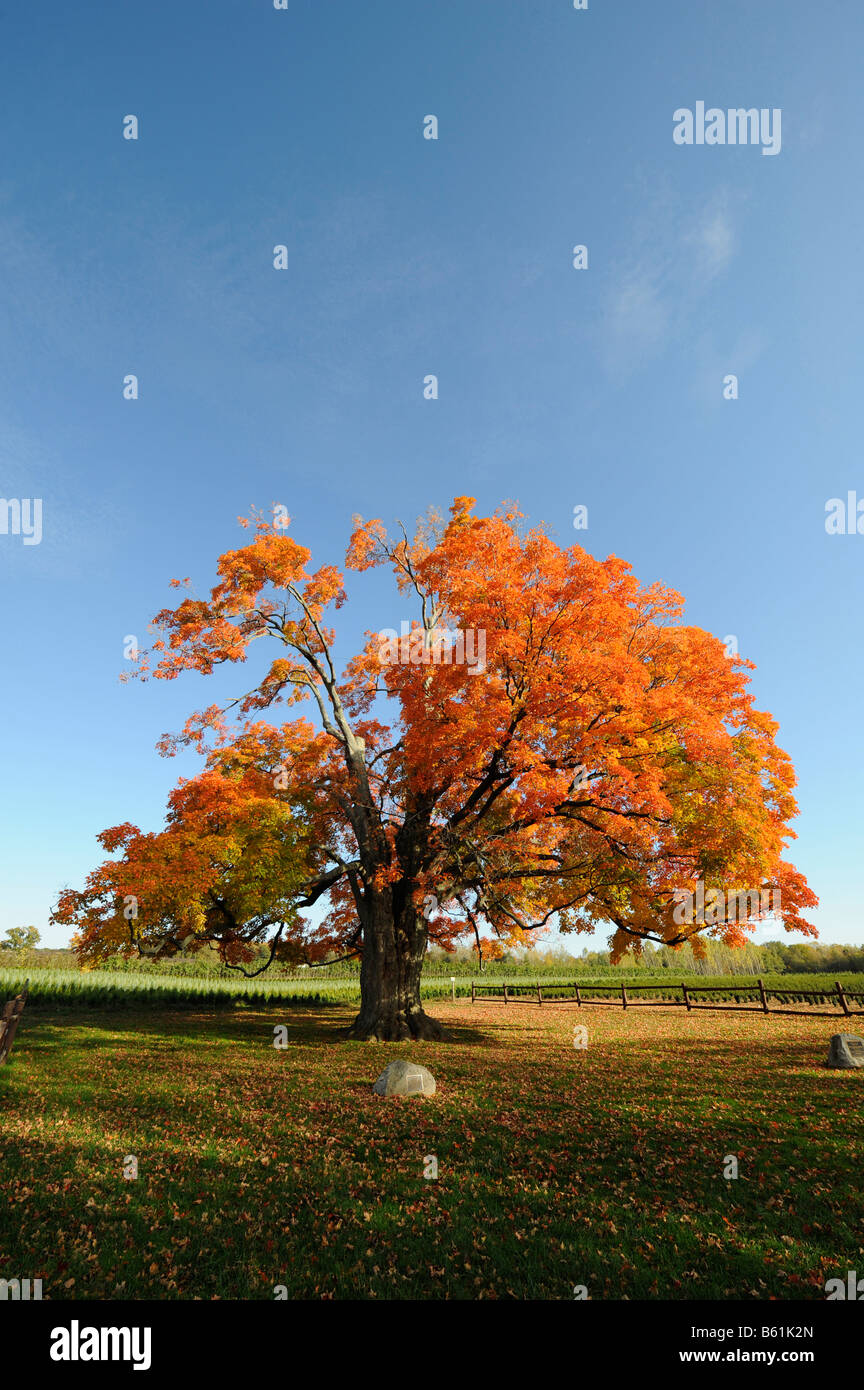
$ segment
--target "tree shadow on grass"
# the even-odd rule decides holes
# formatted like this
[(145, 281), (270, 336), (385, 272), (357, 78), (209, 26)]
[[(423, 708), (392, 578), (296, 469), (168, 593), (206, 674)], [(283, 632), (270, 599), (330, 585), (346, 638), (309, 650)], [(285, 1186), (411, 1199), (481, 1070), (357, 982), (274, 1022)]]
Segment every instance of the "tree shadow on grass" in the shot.
[[(327, 1135), (341, 1137), (345, 1116), (324, 1117), (315, 1145), (306, 1134), (293, 1139), (290, 1124), (260, 1135), (260, 1118), (230, 1120), (232, 1139), (253, 1132), (253, 1146), (214, 1158), (202, 1149), (205, 1116), (195, 1114), (196, 1132), (154, 1136), (155, 1146), (140, 1150), (141, 1174), (135, 1184), (122, 1181), (121, 1148), (105, 1138), (101, 1115), (95, 1116), (93, 1146), (71, 1140), (30, 1138), (27, 1145), (27, 1181), (33, 1191), (18, 1205), (6, 1255), (18, 1267), (45, 1275), (48, 1298), (272, 1298), (273, 1286), (285, 1284), (292, 1297), (352, 1297), (374, 1286), (378, 1297), (477, 1297), (476, 1277), (500, 1296), (567, 1298), (575, 1276), (597, 1295), (680, 1300), (702, 1296), (822, 1298), (820, 1270), (842, 1272), (860, 1210), (825, 1230), (824, 1195), (812, 1192), (812, 1173), (841, 1180), (842, 1168), (818, 1144), (792, 1169), (781, 1152), (742, 1167), (742, 1180), (732, 1186), (721, 1177), (727, 1134), (722, 1119), (705, 1129), (698, 1147), (683, 1150), (676, 1118), (646, 1117), (632, 1164), (633, 1141), (602, 1113), (582, 1133), (559, 1123), (557, 1136), (538, 1123), (527, 1133), (496, 1125), (477, 1127), (466, 1149), (461, 1115), (439, 1119), (437, 1131), (416, 1131), (412, 1121), (423, 1112), (399, 1108), (379, 1112), (391, 1118), (385, 1144), (375, 1147), (376, 1131), (368, 1128), (328, 1148)], [(442, 1203), (434, 1185), (423, 1182), (421, 1157), (432, 1144), (441, 1162)], [(736, 1138), (747, 1152), (758, 1152), (766, 1127), (746, 1117)], [(54, 1237), (60, 1230), (70, 1235), (62, 1247)], [(74, 1294), (66, 1294), (68, 1276), (75, 1276)], [(91, 1259), (91, 1234), (101, 1259)], [(526, 1180), (513, 1185), (514, 1166)], [(271, 1127), (279, 1114), (264, 1114)]]
[[(494, 1036), (468, 1024), (446, 1023), (441, 1040), (406, 1039), (399, 1042), (377, 1044), (351, 1039), (348, 1035), (356, 1007), (343, 1005), (319, 1005), (313, 1010), (305, 1006), (301, 1012), (288, 1008), (275, 1020), (272, 1010), (244, 1010), (237, 1013), (202, 1011), (110, 1011), (92, 1010), (31, 1017), (30, 1028), (25, 1029), (23, 1021), (16, 1040), (16, 1051), (50, 1055), (61, 1049), (72, 1052), (89, 1051), (96, 1045), (104, 1049), (127, 1049), (134, 1046), (136, 1039), (162, 1039), (164, 1051), (207, 1045), (210, 1041), (251, 1042), (265, 1037), (272, 1047), (274, 1027), (283, 1026), (288, 1029), (288, 1050), (348, 1043), (357, 1048), (377, 1046), (428, 1049), (449, 1045), (494, 1046)], [(96, 1041), (91, 1034), (95, 1029), (103, 1033)]]

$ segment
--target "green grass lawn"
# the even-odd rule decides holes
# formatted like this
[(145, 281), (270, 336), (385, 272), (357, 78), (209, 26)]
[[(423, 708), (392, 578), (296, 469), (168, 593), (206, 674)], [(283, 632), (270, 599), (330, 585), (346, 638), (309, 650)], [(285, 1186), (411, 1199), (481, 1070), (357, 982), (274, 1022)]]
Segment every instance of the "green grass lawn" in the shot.
[[(354, 1012), (345, 1004), (231, 1012), (25, 1011), (10, 1062), (0, 1070), (0, 1277), (42, 1277), (45, 1298), (272, 1299), (278, 1284), (293, 1298), (571, 1298), (578, 1284), (594, 1299), (824, 1299), (824, 1280), (864, 1267), (864, 1209), (858, 1167), (864, 1136), (864, 1071), (834, 1072), (821, 1067), (835, 1020), (639, 1009), (509, 1006), (438, 1001), (431, 1009), (451, 1030), (445, 1043), (376, 1044), (345, 1042), (342, 1032)], [(370, 1086), (389, 1059), (407, 1056), (430, 1066), (440, 1087), (435, 1098), (388, 1100), (372, 1095)], [(576, 1022), (590, 1029), (586, 1052), (572, 1046)], [(275, 1023), (288, 1027), (288, 1050), (272, 1047)], [(438, 1181), (424, 1180), (424, 1156), (438, 1157)], [(722, 1177), (727, 1154), (737, 1155), (740, 1177)], [(139, 1178), (123, 1179), (125, 1156), (137, 1156)]]

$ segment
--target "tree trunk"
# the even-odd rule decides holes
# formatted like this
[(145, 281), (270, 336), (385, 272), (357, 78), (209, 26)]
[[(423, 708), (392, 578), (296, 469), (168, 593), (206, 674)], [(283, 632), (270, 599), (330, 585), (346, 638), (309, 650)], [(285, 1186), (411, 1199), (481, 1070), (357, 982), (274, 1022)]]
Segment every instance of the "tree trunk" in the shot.
[(415, 1039), (441, 1039), (442, 1026), (423, 1011), (420, 995), (420, 980), (427, 939), (426, 921), (410, 903), (399, 910), (398, 893), (385, 892), (368, 904), (364, 913), (363, 950), (360, 975), (361, 995), (360, 1011), (349, 1032), (349, 1037), (362, 1040), (395, 1041)]

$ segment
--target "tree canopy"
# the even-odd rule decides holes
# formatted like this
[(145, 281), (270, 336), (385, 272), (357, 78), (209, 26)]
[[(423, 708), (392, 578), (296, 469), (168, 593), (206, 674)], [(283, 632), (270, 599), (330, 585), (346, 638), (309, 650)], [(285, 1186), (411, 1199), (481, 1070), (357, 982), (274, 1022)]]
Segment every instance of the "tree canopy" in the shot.
[(37, 928), (32, 925), (9, 928), (0, 943), (0, 949), (18, 952), (25, 952), (36, 947), (40, 939), (40, 934)]
[[(67, 889), (58, 906), (59, 919), (76, 924), (81, 953), (95, 957), (127, 944), (165, 952), (217, 940), (228, 963), (242, 964), (248, 944), (269, 940), (276, 958), (314, 961), (357, 952), (362, 958), (359, 1036), (402, 1036), (436, 1031), (419, 1003), (419, 971), (428, 941), (450, 948), (467, 936), (497, 947), (523, 944), (554, 920), (566, 934), (610, 923), (613, 959), (648, 942), (699, 944), (706, 933), (731, 945), (744, 943), (754, 921), (741, 920), (732, 894), (771, 892), (786, 929), (816, 935), (803, 913), (817, 901), (800, 872), (784, 858), (796, 809), (793, 764), (775, 742), (777, 722), (756, 708), (748, 691), (750, 662), (729, 655), (717, 637), (683, 622), (683, 599), (661, 584), (640, 585), (625, 561), (558, 545), (542, 527), (526, 527), (515, 505), (478, 518), (471, 498), (459, 497), (446, 519), (431, 512), (415, 530), (390, 537), (381, 521), (356, 518), (346, 557), (347, 570), (390, 569), (401, 605), (415, 615), (398, 640), (371, 631), (343, 674), (334, 669), (332, 617), (346, 602), (343, 572), (331, 565), (311, 569), (311, 555), (277, 520), (253, 516), (249, 543), (218, 558), (218, 582), (205, 600), (187, 594), (155, 617), (156, 641), (139, 660), (138, 677), (164, 680), (252, 660), (258, 642), (272, 653), (259, 677), (232, 707), (208, 706), (160, 744), (164, 754), (191, 744), (207, 758), (204, 773), (174, 790), (165, 831), (151, 836), (125, 825), (99, 836), (104, 847), (123, 856), (96, 869), (82, 895)], [(683, 922), (677, 904), (701, 889), (713, 899), (711, 916)], [(318, 923), (303, 913), (320, 899), (327, 911)], [(122, 899), (136, 898), (138, 915), (131, 927)], [(313, 720), (292, 707), (311, 704)]]

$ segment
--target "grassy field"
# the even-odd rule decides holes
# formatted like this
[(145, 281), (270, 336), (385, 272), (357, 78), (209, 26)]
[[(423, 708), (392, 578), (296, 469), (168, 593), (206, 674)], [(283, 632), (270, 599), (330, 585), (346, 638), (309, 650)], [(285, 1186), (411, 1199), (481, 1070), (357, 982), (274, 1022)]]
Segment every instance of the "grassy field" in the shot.
[[(450, 1031), (446, 1043), (376, 1044), (346, 1042), (342, 1033), (353, 1012), (347, 1004), (264, 1010), (176, 1012), (25, 1011), (10, 1063), (0, 1071), (0, 1277), (42, 1277), (45, 1298), (272, 1299), (278, 1285), (292, 1298), (571, 1299), (578, 1284), (594, 1299), (824, 1299), (824, 1280), (864, 1266), (864, 1206), (856, 1160), (864, 1140), (864, 1072), (823, 1068), (833, 1019), (632, 1010), (454, 1004), (445, 1000), (431, 1006)], [(430, 1066), (440, 1087), (434, 1099), (383, 1100), (370, 1086), (388, 1060), (405, 1055)], [(587, 1051), (572, 1046), (576, 1022), (590, 1030)], [(288, 1026), (287, 1050), (272, 1046), (275, 1023)], [(725, 1156), (737, 1156), (738, 1180), (723, 1179)], [(424, 1157), (436, 1155), (438, 1181), (424, 1179)], [(138, 1179), (123, 1179), (128, 1155), (138, 1158)]]
[[(301, 1003), (320, 1004), (359, 1002), (359, 981), (356, 976), (347, 979), (321, 978), (282, 980), (261, 976), (251, 979), (235, 975), (213, 978), (79, 970), (0, 969), (0, 1001), (15, 994), (29, 977), (28, 1009), (104, 1008), (109, 1009), (199, 1009), (266, 1008)], [(539, 981), (547, 995), (576, 981), (582, 989), (620, 990), (620, 984), (657, 985), (657, 997), (679, 997), (682, 980), (692, 987), (725, 986), (725, 993), (716, 995), (718, 1001), (742, 999), (746, 991), (755, 988), (755, 979), (745, 975), (709, 977), (658, 971), (654, 976), (643, 970), (611, 979), (606, 975), (571, 974), (542, 976)], [(812, 973), (764, 976), (767, 990), (833, 991), (836, 978), (850, 991), (864, 991), (864, 974), (849, 972), (837, 976)], [(504, 982), (516, 989), (534, 988), (534, 982), (522, 972), (509, 975), (475, 976), (478, 985), (500, 987)], [(451, 998), (450, 978), (432, 975), (423, 979), (422, 994), (428, 1000)], [(471, 979), (455, 979), (456, 998), (471, 998)]]

